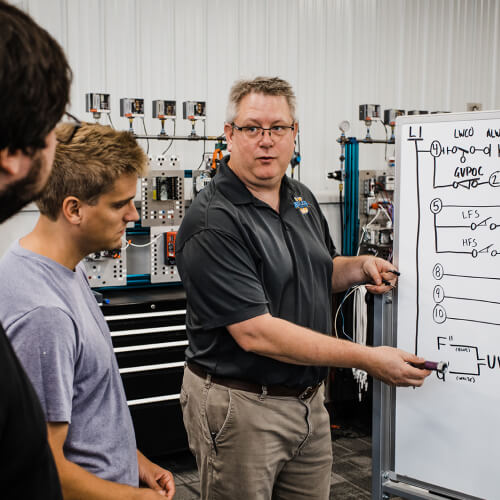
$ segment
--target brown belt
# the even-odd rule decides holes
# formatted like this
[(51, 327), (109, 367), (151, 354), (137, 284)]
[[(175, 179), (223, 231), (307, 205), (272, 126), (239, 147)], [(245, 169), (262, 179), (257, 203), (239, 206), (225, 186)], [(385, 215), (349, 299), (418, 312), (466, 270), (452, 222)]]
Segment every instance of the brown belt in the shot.
[[(304, 389), (292, 388), (281, 385), (275, 385), (265, 386), (247, 381), (242, 380), (216, 376), (211, 375), (210, 378), (213, 383), (225, 386), (226, 387), (258, 394), (266, 394), (270, 396), (290, 396), (305, 400), (310, 398), (315, 394), (322, 384), (324, 382), (321, 382), (314, 386), (310, 386)], [(187, 365), (191, 372), (204, 379), (207, 377), (208, 373), (205, 369), (198, 364), (193, 362), (188, 362)]]

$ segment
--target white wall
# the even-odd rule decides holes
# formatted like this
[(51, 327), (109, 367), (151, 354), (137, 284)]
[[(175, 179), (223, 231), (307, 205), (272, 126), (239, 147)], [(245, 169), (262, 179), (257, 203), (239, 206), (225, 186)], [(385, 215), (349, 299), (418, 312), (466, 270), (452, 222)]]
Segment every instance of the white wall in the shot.
[[(236, 78), (263, 75), (278, 75), (292, 82), (298, 97), (303, 165), (300, 178), (324, 199), (327, 194), (337, 199), (337, 182), (326, 178), (326, 173), (339, 167), (338, 123), (345, 118), (351, 122), (351, 135), (364, 136), (364, 125), (358, 121), (358, 104), (375, 103), (387, 108), (463, 111), (467, 102), (481, 102), (484, 109), (500, 109), (500, 75), (499, 54), (500, 2), (495, 0), (75, 0), (18, 0), (13, 3), (25, 9), (57, 38), (65, 49), (74, 72), (70, 111), (83, 119), (92, 119), (85, 112), (84, 93), (95, 91), (112, 93), (112, 120), (117, 128), (128, 128), (127, 120), (119, 117), (119, 97), (144, 97), (146, 101), (146, 124), (148, 132), (157, 133), (161, 126), (150, 117), (152, 99), (177, 99), (179, 117), (183, 100), (207, 100), (207, 134), (216, 135), (222, 132), (227, 95), (231, 85)], [(175, 151), (180, 155), (182, 168), (197, 168), (203, 148), (201, 143), (175, 143)], [(361, 168), (383, 168), (385, 164), (383, 146), (360, 146)], [(187, 134), (191, 125), (179, 119), (177, 133)], [(371, 136), (384, 138), (383, 126), (375, 124)], [(149, 145), (155, 155), (163, 150), (164, 142)]]

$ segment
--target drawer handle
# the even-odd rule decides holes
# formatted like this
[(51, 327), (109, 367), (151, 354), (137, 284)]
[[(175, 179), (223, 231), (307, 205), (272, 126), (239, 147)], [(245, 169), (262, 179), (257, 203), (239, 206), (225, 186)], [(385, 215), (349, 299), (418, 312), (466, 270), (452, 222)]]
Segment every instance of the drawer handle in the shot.
[(127, 401), (128, 407), (133, 406), (160, 402), (180, 399), (180, 395), (178, 394), (173, 394), (171, 395), (161, 396), (146, 398), (138, 399)]
[(154, 333), (159, 333), (173, 331), (182, 331), (186, 330), (186, 325), (175, 325), (171, 326), (148, 328), (130, 330), (112, 331), (111, 333), (111, 337), (123, 336), (132, 335), (138, 335)]
[(122, 374), (130, 373), (143, 372), (172, 368), (183, 367), (186, 362), (182, 361), (178, 362), (167, 363), (152, 365), (140, 366), (124, 368), (119, 369), (119, 373)]
[(111, 321), (131, 319), (160, 317), (186, 314), (186, 310), (164, 311), (157, 312), (139, 313), (125, 314), (117, 315), (112, 315), (104, 316), (107, 321)]
[(159, 343), (148, 344), (114, 348), (114, 353), (131, 352), (145, 350), (149, 350), (156, 349), (183, 346), (188, 346), (188, 340), (181, 340), (183, 341), (178, 341)]

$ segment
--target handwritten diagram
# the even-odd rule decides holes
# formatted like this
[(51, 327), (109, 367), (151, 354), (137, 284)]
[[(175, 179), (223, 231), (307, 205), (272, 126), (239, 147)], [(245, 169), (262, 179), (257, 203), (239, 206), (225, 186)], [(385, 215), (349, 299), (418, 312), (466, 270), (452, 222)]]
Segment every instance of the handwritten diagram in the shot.
[(500, 112), (480, 113), (404, 119), (398, 125), (398, 180), (399, 196), (396, 223), (396, 262), (401, 273), (396, 300), (397, 346), (432, 361), (443, 361), (449, 365), (446, 373), (434, 373), (416, 390), (397, 389), (395, 416), (395, 473), (445, 490), (452, 498), (477, 498), (500, 499), (497, 465), (500, 461), (500, 429), (498, 425), (500, 369)]
[[(440, 131), (424, 125), (408, 126), (406, 140), (408, 149), (414, 149), (417, 184), (418, 221), (417, 246), (417, 312), (415, 352), (419, 354), (424, 351), (449, 363), (448, 377), (439, 375), (439, 379), (467, 383), (485, 373), (486, 355), (495, 358), (496, 354), (489, 354), (474, 335), (469, 340), (467, 330), (479, 326), (500, 328), (500, 188), (500, 129), (486, 124), (471, 126), (453, 124)], [(432, 338), (424, 338), (423, 331), (434, 331), (443, 329), (443, 335), (433, 336), (441, 341), (432, 346)], [(442, 339), (457, 338), (457, 330), (461, 331), (456, 342)], [(425, 292), (433, 300), (425, 300), (421, 292)], [(433, 249), (432, 253), (427, 251), (430, 243)], [(498, 267), (498, 276), (491, 271)], [(425, 256), (421, 251), (426, 248)]]

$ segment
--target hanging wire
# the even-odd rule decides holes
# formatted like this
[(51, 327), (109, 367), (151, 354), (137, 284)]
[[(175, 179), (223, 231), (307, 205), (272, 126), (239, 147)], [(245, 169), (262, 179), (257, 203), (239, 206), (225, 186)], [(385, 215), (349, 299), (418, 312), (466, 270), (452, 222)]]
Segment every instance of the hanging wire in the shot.
[(203, 121), (204, 127), (203, 125), (204, 130), (203, 149), (202, 158), (200, 163), (196, 170), (198, 170), (202, 167), (205, 159), (206, 149), (206, 122), (204, 119)]
[[(337, 327), (337, 321), (339, 313), (342, 309), (344, 303), (350, 295), (352, 295), (358, 288), (366, 286), (362, 284), (358, 284), (360, 285), (355, 285), (349, 288), (346, 292), (341, 302), (338, 307), (335, 315), (334, 324), (334, 329), (336, 338), (339, 338)], [(344, 325), (344, 320), (342, 319), (342, 334), (350, 340), (354, 341), (352, 337), (351, 337), (345, 332)], [(342, 314), (341, 312), (343, 319), (343, 311)]]
[[(145, 135), (148, 136), (146, 128), (145, 123), (144, 117), (141, 117), (142, 122)], [(148, 138), (146, 139), (147, 143), (147, 149), (146, 154), (149, 154), (149, 140)]]
[(151, 245), (163, 235), (165, 233), (160, 233), (149, 241), (148, 243), (142, 244), (136, 244), (132, 243), (132, 240), (127, 240), (123, 235), (122, 239), (126, 246), (122, 246), (121, 249), (125, 249), (129, 247), (130, 246), (137, 248), (142, 248), (147, 247)]
[[(173, 143), (173, 139), (171, 139), (170, 142), (167, 147), (162, 153), (162, 156), (166, 154), (169, 150)], [(175, 137), (176, 131), (176, 120), (173, 120), (174, 124), (173, 135), (173, 137)]]

